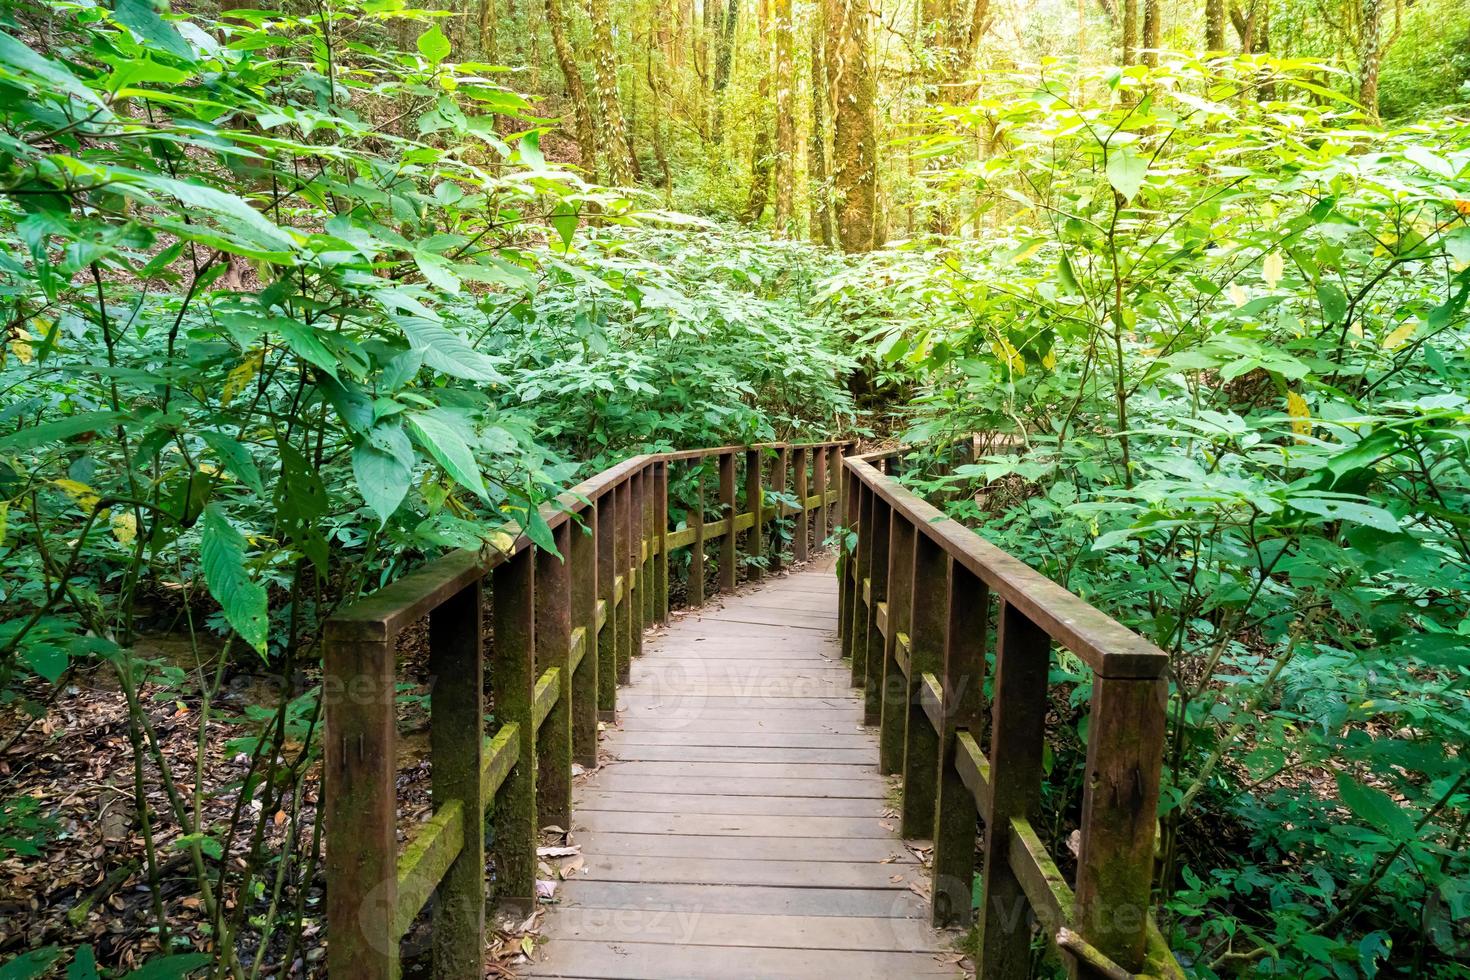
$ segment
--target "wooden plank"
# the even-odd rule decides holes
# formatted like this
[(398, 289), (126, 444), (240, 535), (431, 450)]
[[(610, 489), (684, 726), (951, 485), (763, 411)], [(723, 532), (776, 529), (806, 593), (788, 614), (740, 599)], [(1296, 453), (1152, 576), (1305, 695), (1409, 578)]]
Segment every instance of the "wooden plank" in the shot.
[(791, 763), (840, 764), (872, 766), (877, 756), (871, 746), (838, 749), (828, 748), (753, 747), (743, 746), (645, 745), (630, 744), (620, 740), (610, 751), (620, 761), (674, 761), (724, 763), (746, 762), (763, 763)]
[[(669, 813), (688, 815), (738, 815), (784, 817), (807, 816), (875, 817), (882, 806), (871, 799), (707, 795), (695, 793), (653, 795), (584, 789), (577, 795), (575, 815), (594, 812)], [(779, 829), (781, 834), (791, 834), (789, 827), (784, 823)], [(827, 836), (825, 829), (817, 827), (819, 837)], [(641, 832), (645, 822), (633, 825)]]
[(784, 859), (771, 860), (657, 856), (653, 857), (632, 857), (598, 854), (587, 858), (589, 880), (686, 884), (704, 884), (715, 882), (728, 885), (805, 887), (815, 884), (835, 888), (906, 889), (911, 879), (904, 877), (904, 867), (873, 862), (812, 862)]
[(848, 780), (869, 778), (876, 771), (872, 761), (856, 764), (811, 764), (784, 762), (761, 763), (701, 762), (630, 761), (615, 763), (607, 767), (610, 771), (625, 775), (650, 775), (700, 779), (719, 776), (724, 778), (807, 779), (815, 781)]
[[(823, 816), (722, 813), (663, 813), (616, 810), (574, 810), (572, 828), (577, 831), (658, 835), (673, 834), (704, 836), (772, 837), (779, 836), (821, 839), (873, 839), (896, 843), (892, 820), (883, 820), (876, 816)], [(620, 794), (626, 798), (645, 798), (647, 794)], [(865, 801), (871, 813), (878, 808)]]
[(697, 688), (684, 691), (670, 690), (625, 695), (626, 710), (635, 711), (641, 708), (668, 708), (672, 711), (690, 707), (690, 702), (699, 702), (700, 709), (742, 712), (751, 711), (834, 711), (850, 716), (853, 706), (840, 693), (829, 696), (809, 696), (794, 691), (791, 696), (726, 694), (709, 693)]
[(742, 611), (737, 609), (731, 610), (706, 610), (702, 615), (702, 619), (707, 622), (734, 623), (759, 626), (782, 630), (795, 629), (818, 630), (831, 633), (835, 640), (836, 620), (835, 611), (832, 615), (798, 612), (780, 614), (781, 623), (777, 624), (769, 622), (775, 616), (768, 616), (757, 610)]
[(544, 933), (549, 939), (581, 939), (619, 941), (635, 935), (639, 942), (707, 946), (733, 946), (758, 936), (763, 946), (784, 948), (905, 951), (928, 952), (942, 942), (933, 931), (919, 922), (900, 918), (811, 916), (783, 916), (655, 910), (622, 910), (617, 914), (610, 914), (613, 910), (574, 908), (549, 918)]
[(807, 717), (802, 713), (743, 713), (731, 718), (705, 717), (670, 720), (655, 712), (648, 711), (635, 714), (622, 714), (617, 722), (621, 730), (628, 731), (698, 734), (722, 734), (746, 732), (781, 734), (849, 734), (862, 731), (848, 712), (841, 712), (839, 717), (825, 717), (819, 720)]
[[(435, 812), (431, 818), (417, 828), (397, 863), (396, 872), (397, 894), (389, 941), (396, 942), (407, 930), (463, 848), (465, 823), (463, 802), (452, 800)], [(435, 925), (440, 925), (441, 916), (435, 916)], [(450, 922), (448, 927), (455, 929), (454, 923)], [(483, 899), (479, 904), (483, 911)]]
[[(591, 875), (599, 880), (610, 880), (602, 871), (599, 862), (605, 857), (649, 857), (700, 858), (724, 860), (865, 863), (878, 867), (917, 864), (917, 858), (896, 838), (862, 838), (648, 833), (580, 832), (574, 838), (593, 863)], [(836, 884), (817, 873), (812, 882), (830, 886)]]
[(803, 732), (775, 732), (738, 730), (722, 734), (717, 732), (668, 732), (629, 730), (615, 731), (615, 746), (738, 747), (859, 749), (876, 754), (876, 741), (868, 731), (855, 731), (851, 733)]
[[(887, 795), (886, 784), (875, 779), (841, 780), (837, 779), (815, 780), (795, 778), (712, 777), (700, 781), (699, 788), (702, 792), (732, 795), (817, 797), (821, 796), (876, 799), (884, 799)], [(688, 778), (620, 772), (612, 771), (598, 774), (593, 780), (598, 788), (625, 792), (658, 794), (687, 792), (692, 786)]]
[(923, 916), (923, 905), (918, 896), (906, 890), (896, 892), (890, 889), (848, 889), (821, 887), (790, 888), (715, 884), (696, 885), (569, 880), (562, 884), (563, 901), (569, 905), (617, 909), (697, 909), (703, 912), (784, 915), (859, 916), (917, 918)]
[(610, 980), (687, 980), (690, 976), (713, 980), (732, 978), (810, 978), (816, 976), (840, 976), (848, 980), (890, 980), (894, 977), (960, 977), (957, 967), (924, 953), (792, 949), (745, 946), (726, 947), (720, 956), (710, 948), (652, 943), (613, 943), (567, 939), (547, 946), (547, 959), (536, 966), (531, 976), (595, 977)]

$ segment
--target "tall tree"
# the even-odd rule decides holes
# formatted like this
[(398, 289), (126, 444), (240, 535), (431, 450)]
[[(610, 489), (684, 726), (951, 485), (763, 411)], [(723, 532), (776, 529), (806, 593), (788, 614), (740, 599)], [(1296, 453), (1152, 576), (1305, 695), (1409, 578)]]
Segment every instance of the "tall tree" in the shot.
[[(744, 222), (752, 224), (760, 220), (769, 200), (771, 179), (775, 161), (772, 156), (770, 106), (769, 94), (771, 77), (770, 56), (763, 56), (760, 61), (759, 77), (754, 115), (754, 130), (751, 160), (751, 182), (743, 217)], [(757, 0), (757, 41), (764, 46), (769, 33), (768, 0)]]
[(809, 236), (812, 241), (828, 246), (835, 242), (831, 214), (828, 159), (830, 142), (829, 121), (832, 116), (826, 79), (825, 50), (825, 34), (823, 6), (819, 4), (812, 20), (810, 39), (811, 78), (810, 83), (811, 113), (811, 126), (808, 143), (807, 165), (809, 182)]
[[(581, 165), (590, 173), (598, 173), (599, 162), (596, 129), (584, 81), (567, 34), (561, 0), (545, 0), (546, 16), (556, 58), (562, 73), (567, 96), (572, 105), (576, 129), (576, 137), (581, 153)], [(488, 4), (489, 0), (482, 0), (482, 4)]]
[(1122, 0), (1122, 64), (1127, 65), (1135, 64), (1137, 58), (1138, 22), (1138, 0)]
[(1161, 0), (1143, 0), (1144, 7), (1143, 12), (1142, 62), (1151, 67), (1158, 66), (1158, 52), (1161, 36)]
[[(723, 124), (721, 108), (721, 97), (728, 85), (732, 72), (735, 34), (739, 10), (739, 0), (729, 0), (716, 39), (717, 46), (713, 84), (714, 94), (711, 123), (712, 137), (715, 142), (719, 142), (722, 137)], [(706, 2), (715, 3), (719, 0), (707, 0)]]
[(875, 116), (876, 82), (870, 59), (869, 7), (866, 0), (825, 0), (827, 84), (834, 104), (832, 178), (838, 209), (836, 227), (838, 240), (846, 252), (869, 251), (874, 247), (877, 187), (876, 122)]
[(618, 63), (613, 41), (611, 13), (609, 0), (591, 0), (589, 7), (592, 23), (593, 63), (601, 117), (608, 179), (614, 185), (629, 186), (634, 182), (635, 176), (632, 155), (629, 145), (618, 90)]
[(775, 174), (776, 196), (774, 222), (777, 236), (785, 236), (792, 222), (794, 202), (794, 167), (796, 151), (794, 53), (794, 26), (792, 18), (792, 0), (774, 0), (775, 78), (776, 145)]
[(1207, 51), (1213, 53), (1223, 52), (1225, 47), (1225, 0), (1206, 0), (1205, 7), (1205, 46)]
[(1382, 0), (1361, 0), (1359, 41), (1357, 52), (1358, 64), (1357, 93), (1360, 104), (1369, 117), (1376, 121), (1379, 117), (1378, 99), (1379, 77), (1384, 52), (1387, 45), (1383, 44), (1382, 29)]

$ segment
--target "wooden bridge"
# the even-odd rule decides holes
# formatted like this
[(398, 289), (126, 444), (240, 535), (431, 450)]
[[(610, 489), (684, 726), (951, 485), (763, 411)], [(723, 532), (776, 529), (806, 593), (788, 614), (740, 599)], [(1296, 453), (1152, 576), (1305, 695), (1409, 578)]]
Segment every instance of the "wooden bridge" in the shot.
[[(427, 918), (434, 977), (484, 977), (487, 898), (522, 915), (537, 902), (537, 849), (543, 827), (569, 828), (581, 849), (583, 872), (560, 884), (526, 975), (576, 977), (961, 976), (961, 927), (974, 926), (971, 961), (979, 977), (1027, 977), (1041, 940), (1074, 977), (1181, 976), (1149, 916), (1166, 692), (1164, 653), (907, 492), (893, 476), (898, 454), (847, 455), (848, 442), (707, 449), (636, 457), (591, 479), (541, 510), (560, 554), (537, 550), (524, 534), (506, 534), (504, 550), (449, 554), (341, 612), (328, 623), (323, 696), (326, 704), (325, 815), (329, 973), (354, 980), (391, 980), (401, 974), (400, 939)], [(1065, 649), (1092, 670), (1086, 781), (1076, 818), (1075, 889), (1037, 828), (1052, 648)], [(400, 832), (396, 805), (398, 641), (405, 628), (428, 618), (433, 817)], [(670, 617), (671, 583), (691, 611)], [(835, 536), (837, 558), (808, 558)], [(592, 774), (573, 786), (574, 761)]]

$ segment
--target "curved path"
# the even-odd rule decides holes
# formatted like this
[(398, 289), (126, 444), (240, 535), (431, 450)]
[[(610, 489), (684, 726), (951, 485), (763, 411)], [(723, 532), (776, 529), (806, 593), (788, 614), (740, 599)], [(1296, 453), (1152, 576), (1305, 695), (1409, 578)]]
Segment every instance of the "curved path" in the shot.
[(839, 977), (844, 979), (963, 975), (950, 937), (928, 927), (928, 880), (912, 849), (896, 837), (888, 781), (877, 772), (877, 734), (861, 726), (862, 708), (837, 642), (837, 583), (829, 560), (673, 619), (668, 630), (645, 638), (643, 655), (632, 663), (632, 685), (620, 695), (619, 722), (603, 735), (604, 764), (577, 787), (572, 830), (585, 862), (582, 871), (561, 885), (529, 976), (617, 978)]

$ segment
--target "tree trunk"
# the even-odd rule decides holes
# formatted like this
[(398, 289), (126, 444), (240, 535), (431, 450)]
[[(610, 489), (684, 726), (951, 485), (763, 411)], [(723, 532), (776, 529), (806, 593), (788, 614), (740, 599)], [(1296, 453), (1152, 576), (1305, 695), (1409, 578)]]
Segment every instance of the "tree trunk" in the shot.
[[(580, 149), (582, 168), (592, 174), (598, 174), (599, 158), (596, 130), (583, 78), (567, 36), (560, 0), (545, 0), (547, 21), (558, 64), (563, 74), (567, 96), (573, 107), (577, 141)], [(482, 14), (488, 8), (490, 0), (482, 0)]]
[(1358, 99), (1365, 113), (1374, 121), (1379, 120), (1378, 98), (1379, 76), (1383, 56), (1381, 0), (1361, 0), (1361, 30), (1358, 51)]
[(811, 34), (811, 126), (808, 148), (809, 206), (809, 237), (813, 241), (826, 246), (834, 245), (831, 217), (828, 158), (829, 146), (828, 121), (830, 117), (829, 95), (826, 83), (825, 48), (825, 33), (822, 8), (819, 4), (813, 19)]
[(792, 223), (794, 210), (794, 164), (796, 152), (794, 53), (794, 29), (791, 0), (774, 0), (775, 74), (776, 149), (775, 170), (776, 196), (774, 222), (776, 235), (785, 237)]
[(838, 239), (845, 252), (865, 252), (874, 248), (877, 178), (875, 101), (876, 83), (870, 62), (869, 9), (866, 0), (825, 0), (827, 47), (827, 83), (835, 105), (832, 174), (838, 209), (836, 225)]
[(1137, 58), (1138, 16), (1138, 0), (1122, 0), (1123, 11), (1122, 26), (1122, 64), (1127, 65), (1135, 64)]
[(613, 41), (609, 0), (591, 0), (590, 9), (592, 23), (594, 71), (603, 127), (603, 139), (609, 183), (619, 186), (631, 186), (634, 180), (634, 169), (618, 93), (618, 68)]
[(1142, 47), (1143, 51), (1142, 62), (1150, 67), (1156, 67), (1158, 63), (1158, 51), (1161, 35), (1161, 19), (1160, 0), (1144, 0), (1143, 33)]
[[(739, 6), (738, 0), (728, 0), (718, 42), (714, 78), (714, 97), (712, 109), (712, 139), (717, 143), (721, 141), (723, 134), (721, 97), (728, 84), (731, 75), (734, 49), (734, 37), (738, 18)], [(707, 2), (717, 2), (717, 0), (707, 0)]]
[(1205, 26), (1206, 30), (1205, 41), (1206, 50), (1211, 53), (1222, 53), (1225, 48), (1225, 0), (1206, 0), (1205, 13)]

